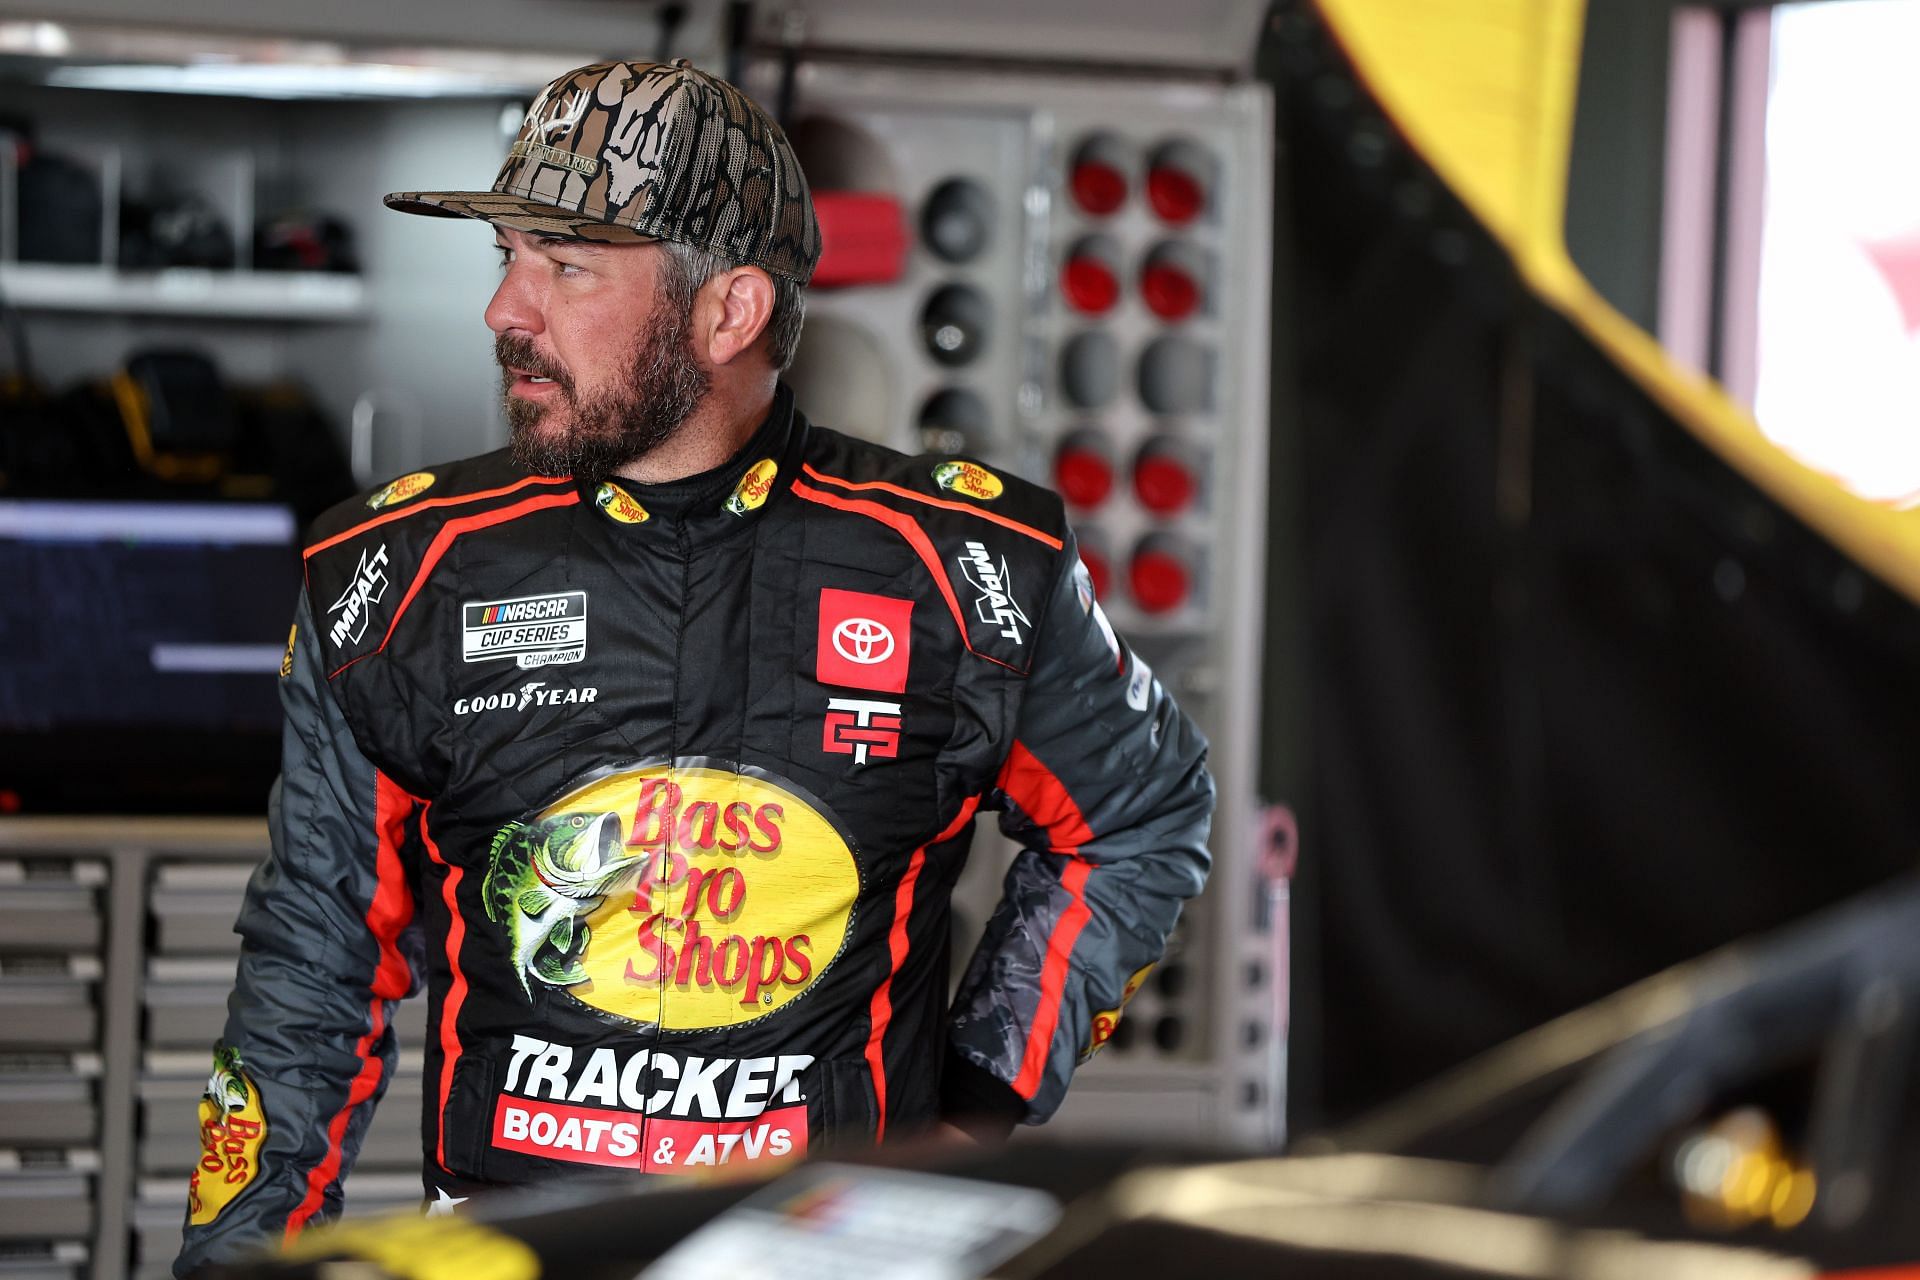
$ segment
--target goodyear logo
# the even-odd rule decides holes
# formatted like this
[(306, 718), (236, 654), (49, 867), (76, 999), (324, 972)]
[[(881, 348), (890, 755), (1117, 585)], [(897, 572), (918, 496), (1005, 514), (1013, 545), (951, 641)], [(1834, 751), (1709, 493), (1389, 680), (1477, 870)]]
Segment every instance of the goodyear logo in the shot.
[(799, 999), (838, 957), (848, 935), (861, 877), (851, 845), (817, 804), (783, 781), (703, 761), (629, 768), (574, 791), (529, 820), (510, 824), (493, 839), (483, 891), (487, 915), (505, 936), (520, 984), (531, 1002), (535, 984), (561, 989), (584, 1004), (617, 1016), (677, 1031), (718, 1029), (755, 1021)]
[(259, 1152), (267, 1136), (267, 1125), (258, 1090), (244, 1070), (239, 1053), (222, 1042), (215, 1047), (214, 1066), (199, 1106), (201, 1154), (189, 1182), (189, 1222), (194, 1225), (208, 1225), (251, 1184), (258, 1171)]
[(297, 638), (297, 623), (290, 627), (285, 649), (279, 668), (279, 675), (282, 680), (289, 678), (292, 672)]
[(773, 459), (762, 459), (754, 464), (742, 477), (735, 489), (724, 505), (727, 511), (737, 516), (744, 516), (764, 505), (771, 492), (778, 467)]
[(431, 487), (437, 479), (432, 472), (420, 471), (397, 478), (374, 493), (367, 501), (367, 507), (378, 510), (410, 500)]
[(979, 500), (986, 501), (996, 498), (1004, 491), (1003, 482), (991, 472), (976, 464), (959, 460), (952, 460), (938, 464), (933, 470), (932, 476), (938, 486), (944, 490)]
[(611, 482), (603, 482), (595, 495), (595, 504), (611, 518), (623, 524), (641, 524), (650, 519), (650, 513), (623, 488)]

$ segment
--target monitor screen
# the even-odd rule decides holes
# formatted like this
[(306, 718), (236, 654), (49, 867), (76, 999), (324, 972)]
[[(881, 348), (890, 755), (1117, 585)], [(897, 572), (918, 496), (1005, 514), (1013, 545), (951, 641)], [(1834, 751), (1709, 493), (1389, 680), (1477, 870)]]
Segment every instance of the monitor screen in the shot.
[(276, 679), (301, 578), (297, 522), (289, 507), (261, 504), (0, 500), (0, 576), (8, 595), (0, 616), (0, 809), (35, 811), (261, 811), (277, 745), (280, 720)]

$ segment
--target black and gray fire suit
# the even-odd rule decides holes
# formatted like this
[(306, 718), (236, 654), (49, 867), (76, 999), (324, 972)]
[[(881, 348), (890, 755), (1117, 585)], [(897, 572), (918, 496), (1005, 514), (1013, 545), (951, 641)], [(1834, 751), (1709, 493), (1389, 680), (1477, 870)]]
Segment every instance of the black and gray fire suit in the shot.
[[(1203, 741), (1095, 603), (1055, 495), (965, 460), (905, 456), (808, 425), (782, 387), (767, 421), (734, 460), (708, 474), (658, 487), (527, 476), (501, 452), (413, 475), (333, 511), (316, 524), (282, 683), (287, 720), (269, 858), (254, 874), (237, 927), (245, 948), (202, 1124), (203, 1151), (180, 1271), (262, 1235), (278, 1241), (338, 1212), (342, 1184), (394, 1061), (393, 1005), (424, 987), (430, 1002), (423, 1131), (429, 1194), (614, 1167), (664, 1174), (797, 1155), (828, 1140), (875, 1140), (966, 1112), (1045, 1120), (1163, 947), (1183, 900), (1202, 888), (1212, 794)], [(952, 1007), (946, 986), (950, 893), (983, 808), (1024, 846)]]

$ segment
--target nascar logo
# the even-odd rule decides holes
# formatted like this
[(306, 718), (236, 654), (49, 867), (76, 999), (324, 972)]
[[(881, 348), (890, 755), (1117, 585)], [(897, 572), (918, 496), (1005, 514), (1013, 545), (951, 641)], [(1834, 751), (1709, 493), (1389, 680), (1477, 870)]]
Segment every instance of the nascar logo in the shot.
[(467, 602), (463, 604), (462, 651), (466, 663), (511, 658), (522, 668), (581, 661), (585, 656), (586, 592), (564, 592), (491, 602)]

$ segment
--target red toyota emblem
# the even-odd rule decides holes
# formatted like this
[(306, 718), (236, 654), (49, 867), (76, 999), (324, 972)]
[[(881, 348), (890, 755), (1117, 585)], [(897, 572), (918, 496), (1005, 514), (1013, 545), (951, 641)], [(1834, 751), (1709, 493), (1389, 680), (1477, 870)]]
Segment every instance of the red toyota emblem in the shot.
[(905, 691), (910, 660), (912, 599), (832, 588), (823, 588), (819, 594), (816, 660), (816, 678), (824, 684), (898, 694)]
[(896, 643), (890, 629), (868, 618), (855, 617), (842, 620), (833, 629), (831, 638), (834, 650), (848, 661), (864, 666), (882, 663), (892, 656)]

